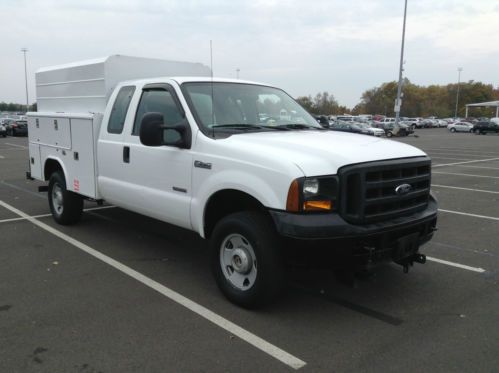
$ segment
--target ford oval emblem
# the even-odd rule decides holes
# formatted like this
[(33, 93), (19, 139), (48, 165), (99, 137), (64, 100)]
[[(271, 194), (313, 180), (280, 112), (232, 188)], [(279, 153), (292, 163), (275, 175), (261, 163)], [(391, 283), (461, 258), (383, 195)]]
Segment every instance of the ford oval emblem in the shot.
[(400, 196), (405, 195), (411, 191), (412, 190), (412, 186), (409, 184), (402, 184), (398, 186), (395, 189), (396, 194)]

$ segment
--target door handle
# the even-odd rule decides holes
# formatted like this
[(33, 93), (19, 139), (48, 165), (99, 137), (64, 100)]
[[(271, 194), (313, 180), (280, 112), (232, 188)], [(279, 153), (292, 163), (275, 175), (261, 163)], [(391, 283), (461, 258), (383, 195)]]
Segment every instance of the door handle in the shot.
[(123, 162), (126, 163), (130, 163), (130, 147), (128, 146), (124, 146), (123, 149)]

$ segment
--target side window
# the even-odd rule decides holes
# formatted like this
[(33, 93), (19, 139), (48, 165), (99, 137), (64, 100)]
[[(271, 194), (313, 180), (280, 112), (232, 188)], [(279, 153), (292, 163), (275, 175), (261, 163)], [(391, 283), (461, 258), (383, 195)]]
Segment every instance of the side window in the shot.
[[(136, 114), (132, 135), (139, 135), (141, 120), (144, 114), (154, 112), (163, 114), (164, 120), (164, 124), (168, 125), (172, 125), (177, 123), (183, 119), (182, 114), (176, 104), (170, 92), (162, 89), (151, 89), (143, 92)], [(166, 130), (165, 133), (165, 140), (167, 137), (170, 141), (172, 136), (178, 135), (176, 131)]]
[(114, 103), (109, 120), (107, 129), (108, 133), (119, 134), (121, 133), (123, 129), (126, 116), (135, 88), (134, 86), (125, 86), (120, 89)]

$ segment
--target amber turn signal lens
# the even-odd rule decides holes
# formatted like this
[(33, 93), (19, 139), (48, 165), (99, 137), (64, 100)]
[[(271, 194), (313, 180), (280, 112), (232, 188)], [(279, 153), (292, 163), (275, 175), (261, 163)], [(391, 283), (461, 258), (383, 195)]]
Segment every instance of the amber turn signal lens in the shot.
[(316, 211), (331, 210), (332, 208), (332, 202), (329, 200), (313, 200), (309, 201), (305, 201), (303, 204), (303, 210), (306, 211)]
[(286, 210), (292, 212), (299, 212), (299, 184), (297, 180), (294, 180), (289, 187), (287, 199)]

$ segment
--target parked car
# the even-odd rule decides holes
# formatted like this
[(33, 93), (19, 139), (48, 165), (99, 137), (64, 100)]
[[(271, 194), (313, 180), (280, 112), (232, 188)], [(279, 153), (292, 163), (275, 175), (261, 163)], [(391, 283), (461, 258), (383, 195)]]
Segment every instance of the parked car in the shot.
[(395, 123), (386, 123), (384, 126), (384, 130), (387, 137), (391, 137), (395, 136), (398, 137), (402, 137), (407, 136), (415, 132), (414, 131), (412, 127), (412, 126), (400, 122), (398, 131), (395, 130)]
[(354, 123), (340, 121), (336, 121), (330, 128), (331, 130), (336, 131), (346, 132), (355, 133), (362, 133), (362, 129), (358, 124)]
[(383, 129), (379, 128), (373, 127), (367, 123), (356, 123), (361, 129), (361, 133), (362, 133), (373, 136), (381, 136), (385, 135), (385, 131)]
[(473, 132), (473, 124), (466, 122), (462, 121), (464, 122), (459, 122), (448, 124), (447, 127), (448, 130), (453, 133), (458, 132)]
[(16, 120), (7, 125), (7, 134), (10, 136), (16, 136), (20, 135), (27, 136), (28, 132), (27, 121), (25, 120)]
[(447, 127), (448, 123), (447, 121), (441, 119), (437, 119), (436, 122), (438, 123), (438, 127), (440, 128), (444, 128)]
[(7, 132), (6, 127), (2, 124), (0, 124), (0, 136), (5, 137), (6, 137)]
[(484, 122), (479, 122), (475, 124), (472, 130), (475, 134), (479, 135), (482, 134), (484, 135), (488, 133), (499, 133), (499, 125), (495, 123), (488, 121)]
[(413, 129), (418, 128), (422, 128), (421, 122), (421, 118), (407, 118), (404, 122), (408, 123)]

